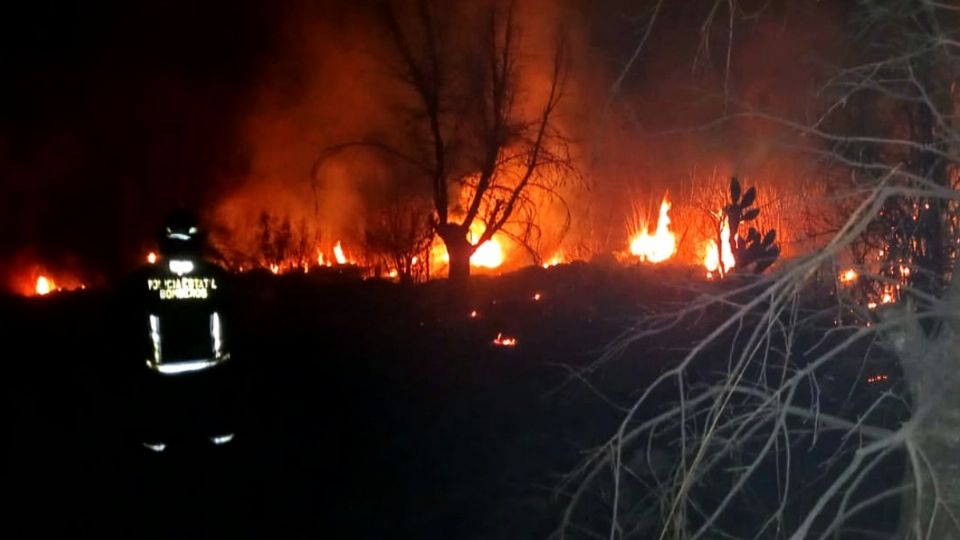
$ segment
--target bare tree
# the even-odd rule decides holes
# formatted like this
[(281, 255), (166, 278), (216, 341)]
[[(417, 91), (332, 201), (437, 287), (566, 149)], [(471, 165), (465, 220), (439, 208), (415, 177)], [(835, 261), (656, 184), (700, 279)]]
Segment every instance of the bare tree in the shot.
[[(564, 42), (556, 43), (548, 85), (539, 105), (524, 99), (534, 89), (523, 86), (520, 34), (512, 1), (504, 6), (495, 3), (484, 10), (478, 24), (459, 12), (468, 6), (421, 0), (408, 12), (401, 12), (388, 2), (384, 5), (382, 18), (394, 45), (396, 76), (411, 98), (402, 113), (409, 128), (405, 144), (381, 144), (391, 155), (400, 156), (419, 171), (424, 183), (429, 185), (433, 203), (433, 227), (446, 246), (450, 259), (449, 277), (454, 282), (465, 283), (470, 273), (469, 259), (479, 246), (517, 219), (527, 224), (520, 231), (533, 231), (529, 224), (546, 198), (551, 198), (573, 170), (566, 140), (557, 128), (557, 110), (563, 96), (567, 60)], [(476, 221), (482, 225), (482, 232), (471, 238), (471, 227)], [(453, 27), (467, 35), (453, 35)]]

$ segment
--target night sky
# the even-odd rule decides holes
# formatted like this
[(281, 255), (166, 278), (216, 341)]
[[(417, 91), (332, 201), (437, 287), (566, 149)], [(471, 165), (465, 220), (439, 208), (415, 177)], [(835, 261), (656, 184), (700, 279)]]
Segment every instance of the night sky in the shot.
[(170, 206), (203, 204), (217, 188), (242, 175), (248, 161), (237, 136), (263, 63), (270, 58), (281, 14), (267, 2), (30, 2), (14, 11), (5, 8), (0, 36), (4, 82), (0, 88), (0, 196), (3, 203), (0, 225), (6, 233), (0, 241), (0, 258), (7, 260), (27, 249), (46, 259), (78, 255), (98, 260), (104, 268), (122, 264), (153, 229)]

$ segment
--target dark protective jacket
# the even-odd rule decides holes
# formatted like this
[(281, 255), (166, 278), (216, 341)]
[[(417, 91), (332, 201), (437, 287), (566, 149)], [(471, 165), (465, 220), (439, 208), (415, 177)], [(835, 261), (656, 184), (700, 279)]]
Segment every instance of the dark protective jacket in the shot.
[(230, 334), (232, 315), (229, 275), (219, 267), (200, 258), (181, 256), (177, 258), (161, 258), (156, 264), (143, 266), (129, 276), (122, 288), (118, 339), (123, 343), (130, 418), (129, 425), (143, 441), (174, 441), (181, 438), (207, 437), (234, 432), (236, 369), (234, 358), (231, 362)]
[(143, 269), (131, 285), (139, 288), (138, 297), (141, 331), (140, 349), (146, 367), (159, 374), (176, 375), (206, 370), (230, 360), (227, 333), (229, 323), (228, 308), (226, 300), (228, 292), (227, 274), (219, 267), (200, 258), (162, 259)]

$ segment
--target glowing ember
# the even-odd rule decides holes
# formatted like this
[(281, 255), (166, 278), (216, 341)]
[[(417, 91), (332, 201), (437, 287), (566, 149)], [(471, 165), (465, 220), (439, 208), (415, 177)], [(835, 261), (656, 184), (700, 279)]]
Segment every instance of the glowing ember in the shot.
[(392, 269), (388, 274), (388, 275), (390, 278), (394, 278), (398, 277), (399, 274), (397, 270), (396, 269)]
[(889, 376), (884, 374), (879, 374), (867, 378), (867, 382), (870, 384), (873, 384), (889, 380)]
[(156, 253), (151, 251), (147, 255), (146, 259), (149, 264), (154, 264), (158, 261), (158, 257)]
[(337, 264), (342, 265), (347, 264), (347, 259), (344, 253), (341, 242), (339, 240), (333, 248), (334, 254)]
[(885, 292), (882, 297), (881, 299), (881, 303), (884, 304), (893, 303), (894, 299), (893, 295), (889, 292)]
[(537, 293), (533, 296), (533, 300), (535, 301), (539, 301), (542, 297), (541, 293)]
[(508, 347), (514, 347), (517, 343), (517, 338), (505, 337), (499, 332), (497, 336), (492, 343), (497, 346)]
[(56, 287), (53, 281), (45, 276), (42, 275), (37, 278), (35, 289), (36, 295), (46, 295), (55, 290)]
[(269, 268), (270, 268), (270, 270), (274, 275), (279, 274), (280, 270), (280, 269), (279, 265), (275, 264), (271, 264)]
[(841, 282), (846, 283), (852, 282), (858, 278), (858, 275), (856, 271), (852, 269), (849, 269), (840, 274), (839, 279)]
[(641, 261), (645, 261), (653, 263), (660, 263), (672, 257), (677, 252), (677, 243), (676, 236), (669, 229), (670, 222), (669, 213), (671, 206), (665, 195), (660, 206), (659, 217), (657, 223), (656, 231), (652, 234), (649, 233), (645, 224), (641, 227), (641, 231), (632, 238), (630, 245), (630, 253), (639, 257)]
[(707, 270), (707, 277), (711, 279), (716, 271), (721, 277), (730, 269), (734, 267), (736, 262), (730, 247), (730, 237), (731, 233), (728, 220), (724, 217), (721, 224), (720, 239), (722, 246), (722, 255), (715, 241), (711, 239), (706, 242), (705, 247), (704, 265)]
[(472, 310), (469, 316), (471, 318), (476, 318), (478, 314), (479, 313), (475, 310)]

